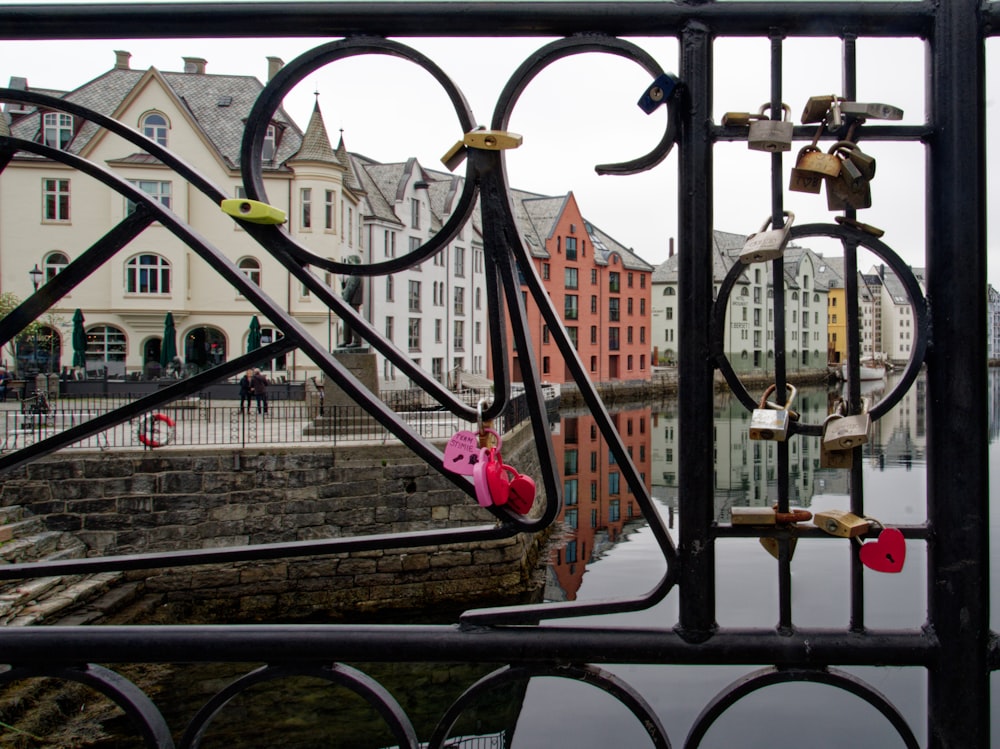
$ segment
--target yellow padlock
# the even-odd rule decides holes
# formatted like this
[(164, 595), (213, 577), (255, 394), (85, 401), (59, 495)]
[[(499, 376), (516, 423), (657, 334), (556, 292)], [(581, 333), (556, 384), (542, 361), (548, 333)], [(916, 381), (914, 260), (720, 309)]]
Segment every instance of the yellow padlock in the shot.
[(869, 522), (850, 512), (839, 510), (828, 510), (814, 514), (813, 523), (825, 532), (838, 537), (851, 538), (866, 534), (870, 530)]
[(221, 210), (230, 215), (252, 223), (274, 225), (283, 224), (286, 220), (286, 212), (262, 202), (243, 198), (234, 198), (221, 201)]
[(486, 150), (505, 150), (519, 147), (523, 141), (523, 136), (505, 131), (489, 130), (475, 130), (465, 134), (463, 141), (464, 145), (470, 148), (476, 148)]

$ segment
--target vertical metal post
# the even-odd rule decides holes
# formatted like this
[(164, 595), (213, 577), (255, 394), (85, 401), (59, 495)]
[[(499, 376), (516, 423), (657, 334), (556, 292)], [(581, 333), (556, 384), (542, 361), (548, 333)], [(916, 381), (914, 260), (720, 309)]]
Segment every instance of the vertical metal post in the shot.
[(679, 484), (684, 500), (680, 505), (679, 553), (682, 572), (679, 599), (679, 633), (687, 639), (707, 639), (715, 627), (715, 584), (714, 543), (709, 531), (714, 517), (713, 396), (713, 368), (709, 354), (713, 274), (713, 207), (711, 110), (712, 76), (712, 35), (706, 26), (691, 22), (681, 36), (680, 78), (685, 81), (687, 98), (679, 124), (679, 254), (678, 261), (679, 293), (678, 418), (679, 428)]
[(984, 48), (979, 33), (978, 0), (954, 0), (936, 5), (934, 27), (929, 43), (928, 109), (933, 132), (929, 140), (927, 170), (927, 274), (933, 338), (928, 353), (928, 519), (932, 532), (928, 547), (928, 622), (940, 641), (937, 658), (929, 671), (928, 724), (930, 747), (988, 746), (990, 709), (987, 649), (989, 637), (988, 480), (988, 429), (986, 343), (985, 117)]

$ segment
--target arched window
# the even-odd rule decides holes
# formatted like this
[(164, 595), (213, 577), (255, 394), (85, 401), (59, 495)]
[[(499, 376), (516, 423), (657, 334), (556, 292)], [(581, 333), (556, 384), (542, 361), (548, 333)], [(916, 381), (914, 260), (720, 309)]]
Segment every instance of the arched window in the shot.
[(48, 254), (43, 258), (44, 274), (44, 282), (47, 283), (62, 271), (69, 262), (68, 256), (62, 252), (56, 251)]
[(142, 119), (141, 124), (141, 130), (146, 137), (156, 142), (162, 146), (167, 146), (169, 125), (165, 116), (158, 112), (147, 113)]
[[(284, 373), (287, 368), (286, 358), (286, 354), (282, 354), (274, 359), (267, 362), (262, 362), (258, 365), (261, 369), (269, 378), (273, 378), (277, 372)], [(282, 332), (271, 327), (261, 326), (261, 345), (264, 346), (278, 340), (282, 340), (284, 336)]]
[(243, 274), (253, 283), (260, 288), (261, 284), (261, 266), (259, 261), (251, 257), (241, 259), (238, 263), (238, 267)]
[(125, 277), (126, 293), (133, 294), (170, 294), (171, 267), (169, 261), (157, 254), (140, 254), (127, 261)]
[(665, 286), (663, 293), (664, 296), (672, 296), (676, 295), (676, 290), (671, 286)]
[(797, 300), (799, 299), (799, 295), (797, 291), (793, 291), (791, 296), (792, 300)]
[(223, 363), (227, 360), (227, 348), (225, 334), (219, 329), (209, 326), (203, 326), (192, 329), (185, 333), (184, 340), (184, 355), (186, 369), (192, 373), (196, 373), (204, 369), (211, 368)]
[(741, 289), (741, 296), (745, 297), (750, 295), (749, 294), (749, 289), (745, 286), (744, 285)]
[(74, 121), (71, 115), (59, 112), (48, 112), (43, 114), (43, 141), (48, 147), (64, 150), (68, 147), (73, 135)]
[(88, 369), (100, 369), (106, 366), (110, 375), (124, 375), (127, 344), (125, 332), (118, 328), (108, 325), (100, 325), (89, 328), (86, 333), (87, 343), (85, 356)]
[(820, 300), (818, 293), (816, 294), (814, 294), (813, 301), (818, 303)]

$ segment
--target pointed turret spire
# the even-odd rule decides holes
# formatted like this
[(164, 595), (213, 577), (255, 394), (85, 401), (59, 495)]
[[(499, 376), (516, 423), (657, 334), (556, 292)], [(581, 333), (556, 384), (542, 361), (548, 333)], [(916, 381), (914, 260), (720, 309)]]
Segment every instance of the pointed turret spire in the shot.
[(341, 165), (342, 163), (331, 147), (324, 121), (318, 103), (318, 91), (317, 98), (309, 123), (303, 137), (301, 148), (288, 162), (301, 161), (319, 161)]

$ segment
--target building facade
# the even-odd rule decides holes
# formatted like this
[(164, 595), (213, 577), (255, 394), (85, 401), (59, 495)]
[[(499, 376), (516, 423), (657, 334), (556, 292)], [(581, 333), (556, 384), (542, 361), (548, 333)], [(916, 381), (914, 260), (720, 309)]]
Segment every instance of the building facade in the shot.
[[(806, 248), (788, 245), (784, 255), (784, 295), (786, 366), (789, 371), (824, 369), (827, 363), (827, 313), (830, 284), (838, 278), (835, 269), (819, 255)], [(774, 371), (775, 306), (771, 263), (756, 263), (744, 266), (727, 301), (726, 318), (723, 335), (723, 349), (736, 372)], [(653, 272), (652, 332), (660, 364), (676, 363), (679, 329), (677, 316), (678, 254), (672, 255)], [(718, 297), (720, 287), (732, 268), (740, 263), (739, 256), (747, 236), (715, 231), (713, 246), (713, 294)]]
[[(253, 305), (213, 271), (200, 257), (158, 222), (152, 225), (51, 309), (52, 357), (45, 367), (53, 372), (72, 363), (70, 336), (75, 310), (82, 312), (87, 338), (86, 371), (124, 378), (158, 375), (165, 314), (171, 311), (176, 325), (178, 353), (191, 373), (246, 352)], [(252, 76), (208, 75), (204, 59), (185, 57), (183, 72), (130, 69), (128, 52), (117, 52), (115, 68), (70, 92), (42, 91), (90, 108), (133, 127), (174, 152), (233, 197), (244, 197), (239, 152), (245, 119), (263, 86)], [(64, 113), (8, 104), (3, 114), (13, 136), (62, 148), (107, 168), (132, 183), (201, 234), (279, 305), (288, 310), (320, 342), (333, 342), (339, 334), (336, 318), (212, 201), (192, 189), (163, 163), (117, 136)], [(29, 270), (38, 266), (47, 282), (134, 209), (128, 200), (88, 176), (47, 159), (19, 151), (7, 167), (0, 183), (0, 290), (24, 298), (33, 291)], [(349, 166), (331, 148), (317, 108), (305, 134), (280, 108), (275, 113), (265, 138), (263, 173), (268, 202), (287, 213), (287, 229), (298, 242), (321, 257), (335, 259), (363, 251), (358, 214), (359, 195), (345, 181)], [(292, 352), (265, 365), (273, 377), (302, 378), (319, 370), (300, 352)], [(264, 344), (282, 335), (269, 320), (260, 319)], [(30, 90), (25, 79), (13, 79), (12, 87)], [(272, 76), (280, 67), (280, 60), (270, 59)]]

